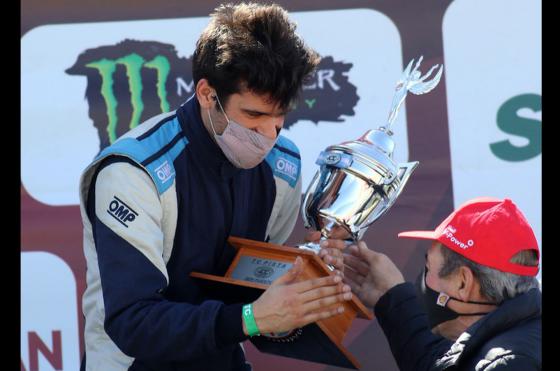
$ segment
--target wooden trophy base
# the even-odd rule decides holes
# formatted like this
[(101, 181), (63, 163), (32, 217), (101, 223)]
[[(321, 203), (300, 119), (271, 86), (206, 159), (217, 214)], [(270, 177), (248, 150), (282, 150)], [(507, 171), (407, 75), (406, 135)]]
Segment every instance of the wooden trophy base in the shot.
[[(224, 277), (196, 272), (192, 272), (190, 276), (198, 279), (208, 295), (227, 303), (248, 303), (256, 300), (271, 283), (290, 269), (298, 256), (304, 260), (304, 269), (298, 278), (298, 281), (321, 277), (334, 274), (320, 258), (311, 251), (234, 237), (230, 237), (228, 241), (237, 251), (234, 259)], [(286, 334), (274, 336), (254, 336), (249, 340), (262, 352), (314, 362), (355, 369), (359, 369), (360, 365), (353, 355), (341, 344), (355, 316), (371, 320), (374, 316), (354, 294), (351, 300), (343, 303), (345, 309), (343, 313), (327, 319), (318, 321)]]

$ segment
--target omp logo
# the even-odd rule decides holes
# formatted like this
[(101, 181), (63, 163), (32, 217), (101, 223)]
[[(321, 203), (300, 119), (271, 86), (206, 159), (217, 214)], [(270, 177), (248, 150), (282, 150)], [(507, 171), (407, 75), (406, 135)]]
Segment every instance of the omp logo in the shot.
[(172, 168), (169, 164), (167, 160), (164, 163), (155, 169), (158, 178), (164, 183), (170, 179), (171, 179), (174, 174), (175, 174)]
[(470, 239), (465, 243), (457, 239), (454, 235), (455, 234), (457, 230), (453, 226), (449, 225), (445, 229), (443, 233), (445, 236), (447, 238), (454, 244), (462, 249), (466, 249), (473, 246), (475, 242), (471, 239)]
[(298, 166), (292, 162), (286, 159), (281, 157), (276, 160), (276, 170), (281, 173), (286, 175), (291, 178), (295, 180), (297, 179)]
[(122, 225), (128, 228), (127, 223), (134, 221), (139, 214), (136, 212), (129, 206), (124, 202), (117, 197), (113, 195), (113, 200), (109, 204), (107, 212), (110, 215)]
[[(177, 109), (194, 91), (192, 75), (192, 57), (181, 59), (173, 45), (150, 41), (125, 40), (117, 44), (88, 49), (80, 54), (73, 66), (67, 69), (65, 73), (87, 77), (87, 85), (85, 94), (89, 108), (89, 115), (97, 129), (100, 140), (100, 150), (111, 144), (120, 136), (143, 121), (160, 113)], [(354, 116), (354, 108), (359, 98), (356, 93), (356, 87), (349, 82), (347, 74), (353, 64), (334, 61), (333, 57), (325, 57), (320, 63), (315, 73), (303, 86), (303, 90), (295, 109), (286, 116), (283, 128), (287, 128), (300, 120), (343, 122), (342, 115)]]

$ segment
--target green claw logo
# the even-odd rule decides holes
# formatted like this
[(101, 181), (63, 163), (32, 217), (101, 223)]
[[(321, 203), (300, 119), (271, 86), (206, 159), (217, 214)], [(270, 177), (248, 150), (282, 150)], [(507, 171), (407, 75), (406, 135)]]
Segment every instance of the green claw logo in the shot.
[[(98, 131), (100, 142), (100, 150), (113, 143), (118, 137), (147, 119), (160, 113), (176, 109), (194, 93), (192, 77), (192, 58), (179, 57), (174, 45), (150, 41), (139, 41), (127, 39), (115, 45), (103, 46), (86, 50), (78, 56), (77, 61), (65, 72), (71, 75), (86, 76), (87, 84), (85, 95), (89, 108), (89, 115)], [(349, 83), (347, 73), (352, 67), (351, 63), (335, 62), (332, 57), (324, 57), (311, 79), (304, 85), (297, 109), (287, 115), (284, 126), (288, 128), (299, 120), (344, 122), (342, 115), (352, 116), (359, 97), (356, 93), (356, 87)]]
[(151, 68), (157, 70), (157, 93), (160, 100), (160, 107), (162, 112), (166, 112), (170, 109), (165, 88), (165, 83), (169, 74), (170, 66), (168, 59), (161, 55), (156, 56), (155, 58), (148, 62), (138, 54), (133, 53), (116, 60), (103, 59), (89, 63), (85, 66), (91, 68), (98, 70), (102, 80), (102, 85), (101, 90), (107, 109), (108, 123), (107, 130), (111, 144), (116, 140), (116, 130), (118, 119), (116, 113), (116, 109), (118, 103), (113, 91), (113, 76), (117, 65), (121, 65), (125, 66), (130, 88), (131, 102), (133, 108), (133, 112), (129, 127), (134, 128), (139, 124), (141, 115), (144, 109), (144, 105), (142, 99), (142, 92), (143, 88), (141, 74), (142, 67)]

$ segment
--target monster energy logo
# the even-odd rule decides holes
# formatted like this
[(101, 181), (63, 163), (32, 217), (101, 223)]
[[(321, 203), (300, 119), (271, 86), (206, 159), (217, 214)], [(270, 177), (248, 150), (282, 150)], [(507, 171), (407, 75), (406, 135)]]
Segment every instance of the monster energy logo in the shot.
[(96, 69), (99, 73), (102, 79), (101, 93), (106, 105), (108, 121), (107, 132), (111, 144), (115, 141), (117, 137), (116, 131), (118, 122), (117, 110), (118, 102), (114, 94), (113, 87), (114, 83), (113, 78), (117, 65), (123, 65), (126, 69), (133, 110), (129, 126), (131, 129), (135, 127), (139, 124), (144, 107), (142, 96), (143, 87), (141, 75), (141, 70), (143, 67), (157, 70), (157, 94), (159, 98), (162, 112), (169, 111), (169, 106), (165, 86), (170, 70), (170, 63), (166, 57), (159, 55), (147, 62), (144, 58), (135, 53), (133, 53), (115, 60), (110, 60), (105, 58), (88, 63), (85, 67)]
[[(104, 45), (82, 51), (72, 66), (66, 69), (67, 74), (87, 77), (86, 99), (89, 105), (88, 113), (98, 134), (100, 141), (100, 150), (113, 143), (120, 135), (137, 126), (143, 121), (160, 113), (176, 109), (186, 100), (185, 92), (188, 96), (194, 92), (194, 83), (192, 77), (192, 57), (180, 57), (174, 45), (153, 41), (126, 39), (113, 45)], [(320, 63), (314, 76), (303, 88), (298, 108), (287, 115), (284, 124), (286, 129), (301, 120), (309, 120), (315, 123), (326, 121), (344, 123), (344, 116), (354, 116), (354, 108), (358, 100), (357, 89), (348, 79), (352, 64), (334, 60), (332, 56), (325, 56)]]

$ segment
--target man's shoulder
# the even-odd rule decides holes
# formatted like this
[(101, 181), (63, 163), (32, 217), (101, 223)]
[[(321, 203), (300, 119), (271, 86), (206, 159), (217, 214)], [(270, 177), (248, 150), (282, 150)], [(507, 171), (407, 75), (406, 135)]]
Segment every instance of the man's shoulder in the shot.
[(175, 177), (174, 161), (189, 142), (183, 134), (175, 112), (168, 112), (153, 117), (125, 134), (112, 144), (102, 150), (84, 172), (86, 174), (97, 170), (100, 165), (109, 166), (116, 161), (105, 161), (110, 157), (120, 158), (134, 164), (147, 172), (153, 180), (160, 194), (166, 191), (172, 184)]
[(299, 149), (295, 143), (291, 140), (283, 135), (279, 135), (278, 139), (274, 147), (278, 150), (291, 155), (299, 159), (300, 158), (300, 154)]
[(282, 179), (288, 183), (292, 188), (296, 187), (297, 182), (301, 175), (301, 159), (299, 149), (294, 142), (284, 136), (280, 135), (275, 145), (266, 158), (266, 161), (270, 167), (275, 177)]
[[(541, 317), (524, 321), (508, 328), (508, 329), (494, 335), (481, 345), (478, 352), (472, 358), (476, 369), (485, 370), (489, 370), (500, 369), (500, 367), (507, 365), (508, 369), (521, 370), (517, 365), (533, 365), (536, 367), (541, 364), (541, 346), (542, 342)], [(529, 370), (534, 368), (526, 368)]]

